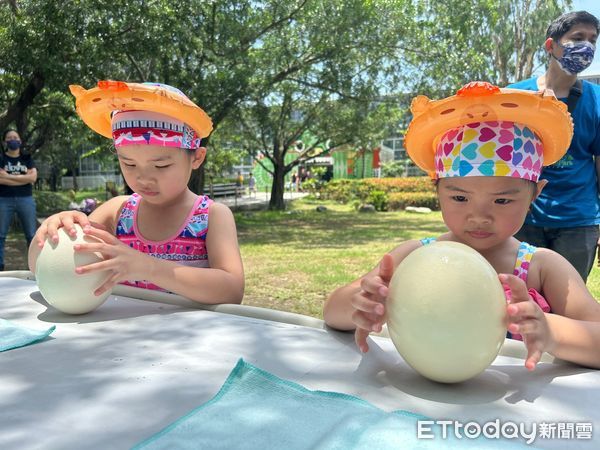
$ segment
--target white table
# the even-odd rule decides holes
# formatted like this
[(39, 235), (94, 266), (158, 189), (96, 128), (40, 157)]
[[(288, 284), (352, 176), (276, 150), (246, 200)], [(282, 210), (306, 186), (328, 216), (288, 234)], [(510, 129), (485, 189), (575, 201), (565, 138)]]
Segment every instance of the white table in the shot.
[[(494, 420), (531, 423), (590, 423), (596, 436), (600, 434), (600, 372), (563, 363), (541, 363), (533, 374), (524, 369), (522, 359), (513, 355), (522, 350), (522, 343), (509, 342), (488, 370), (475, 378), (457, 385), (438, 384), (423, 378), (406, 365), (387, 338), (374, 337), (368, 355), (362, 356), (353, 343), (353, 335), (326, 330), (320, 321), (306, 317), (235, 305), (222, 305), (211, 311), (112, 295), (97, 311), (81, 316), (64, 315), (47, 306), (33, 281), (9, 276), (0, 277), (0, 317), (28, 327), (42, 329), (56, 323), (56, 331), (44, 342), (0, 353), (0, 449), (88, 449), (129, 448), (211, 398), (218, 391), (239, 357), (279, 376), (299, 383), (310, 389), (331, 390), (356, 395), (385, 410), (405, 409), (437, 419), (449, 419), (482, 424)], [(534, 445), (546, 448), (599, 448), (599, 437), (588, 439), (537, 439)], [(176, 296), (164, 296), (172, 303), (190, 304)]]

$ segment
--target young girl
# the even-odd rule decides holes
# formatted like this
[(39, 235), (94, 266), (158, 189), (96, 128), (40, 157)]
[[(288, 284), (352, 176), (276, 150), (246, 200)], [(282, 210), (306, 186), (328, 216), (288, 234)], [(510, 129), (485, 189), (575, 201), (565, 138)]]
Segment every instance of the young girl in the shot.
[(108, 270), (110, 275), (94, 294), (99, 295), (120, 283), (146, 288), (169, 291), (203, 303), (241, 303), (244, 289), (244, 276), (233, 215), (225, 205), (214, 202), (206, 196), (198, 196), (187, 188), (192, 171), (202, 165), (207, 150), (200, 146), (200, 140), (211, 132), (212, 124), (207, 115), (181, 92), (169, 86), (156, 84), (133, 84), (118, 82), (100, 82), (98, 88), (87, 91), (78, 86), (70, 87), (77, 99), (77, 113), (90, 127), (101, 134), (112, 137), (123, 175), (127, 184), (134, 191), (134, 195), (114, 197), (94, 210), (89, 217), (78, 211), (65, 211), (51, 216), (42, 223), (30, 248), (30, 269), (34, 272), (36, 258), (47, 237), (58, 242), (57, 228), (63, 227), (73, 236), (76, 232), (73, 224), (79, 223), (87, 234), (100, 239), (101, 243), (79, 244), (74, 250), (81, 252), (100, 252), (106, 260), (76, 268), (79, 274)]
[[(477, 250), (497, 271), (507, 293), (508, 334), (520, 334), (529, 352), (524, 365), (530, 370), (534, 369), (544, 351), (559, 358), (600, 369), (600, 304), (592, 297), (578, 273), (563, 257), (550, 250), (533, 247), (512, 237), (523, 223), (529, 207), (544, 186), (545, 180), (538, 181), (542, 166), (556, 162), (567, 149), (573, 130), (565, 105), (555, 99), (551, 92), (535, 93), (498, 88), (487, 83), (470, 83), (449, 99), (433, 102), (422, 96), (416, 98), (411, 107), (414, 117), (406, 135), (405, 144), (410, 157), (423, 169), (429, 171), (436, 180), (442, 216), (449, 231), (436, 239), (461, 242)], [(369, 332), (380, 332), (386, 316), (385, 306), (389, 283), (394, 270), (409, 253), (435, 239), (429, 238), (421, 241), (407, 241), (385, 255), (377, 267), (361, 278), (332, 292), (324, 307), (324, 317), (327, 324), (341, 330), (356, 330), (355, 339), (362, 352), (368, 351), (367, 339)]]

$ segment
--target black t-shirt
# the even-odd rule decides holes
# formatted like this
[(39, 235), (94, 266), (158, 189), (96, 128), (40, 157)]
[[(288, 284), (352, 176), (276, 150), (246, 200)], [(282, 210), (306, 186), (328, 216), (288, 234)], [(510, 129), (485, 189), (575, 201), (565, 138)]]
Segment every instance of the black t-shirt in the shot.
[[(22, 175), (26, 174), (28, 170), (34, 168), (35, 165), (31, 155), (23, 154), (17, 157), (10, 157), (5, 152), (0, 155), (0, 168), (7, 172), (10, 175)], [(11, 186), (0, 184), (0, 197), (23, 197), (32, 195), (32, 183), (18, 186)]]

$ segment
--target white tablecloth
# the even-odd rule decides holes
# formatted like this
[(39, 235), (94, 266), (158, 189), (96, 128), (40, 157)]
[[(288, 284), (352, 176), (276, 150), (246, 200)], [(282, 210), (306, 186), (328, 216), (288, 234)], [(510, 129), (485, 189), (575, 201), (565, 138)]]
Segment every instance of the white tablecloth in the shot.
[[(299, 383), (310, 389), (338, 391), (358, 396), (385, 410), (403, 409), (434, 418), (483, 424), (496, 420), (555, 427), (553, 439), (537, 438), (534, 445), (545, 448), (600, 448), (598, 438), (558, 439), (558, 428), (564, 427), (563, 436), (574, 435), (568, 430), (576, 424), (591, 424), (595, 436), (600, 432), (600, 372), (564, 363), (541, 363), (533, 374), (524, 369), (522, 358), (500, 355), (484, 373), (464, 383), (453, 385), (438, 384), (423, 378), (406, 365), (387, 338), (374, 337), (368, 354), (363, 355), (355, 348), (352, 335), (319, 328), (320, 322), (306, 318), (309, 326), (243, 316), (260, 314), (260, 310), (235, 306), (225, 308), (229, 314), (159, 303), (113, 295), (97, 311), (81, 316), (64, 315), (47, 306), (33, 281), (5, 277), (0, 279), (0, 317), (28, 327), (42, 329), (56, 323), (56, 331), (44, 342), (0, 353), (0, 449), (87, 449), (128, 448), (210, 399), (218, 391), (239, 357), (276, 375)], [(523, 345), (512, 341), (503, 351), (510, 354)]]

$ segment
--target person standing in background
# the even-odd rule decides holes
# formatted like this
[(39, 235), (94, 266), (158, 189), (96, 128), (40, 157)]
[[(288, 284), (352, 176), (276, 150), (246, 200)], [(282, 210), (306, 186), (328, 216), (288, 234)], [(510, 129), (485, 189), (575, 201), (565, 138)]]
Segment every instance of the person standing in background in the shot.
[(577, 79), (577, 75), (588, 67), (592, 62), (600, 29), (598, 18), (585, 11), (578, 11), (564, 14), (551, 23), (547, 30), (544, 48), (550, 60), (545, 74), (506, 86), (510, 88), (538, 91), (551, 88), (559, 99), (566, 103), (574, 123), (574, 135), (567, 153), (561, 160), (543, 170), (541, 177), (549, 182), (532, 206), (524, 225), (515, 236), (518, 240), (525, 241), (535, 246), (549, 248), (560, 254), (570, 262), (585, 282), (593, 266), (599, 239), (600, 207), (599, 190), (600, 174), (600, 86)]
[(37, 172), (31, 155), (22, 153), (22, 144), (19, 134), (13, 130), (7, 130), (3, 136), (4, 149), (0, 157), (0, 270), (4, 270), (5, 265), (4, 258), (4, 251), (6, 238), (15, 213), (19, 218), (28, 246), (33, 238), (37, 228), (36, 209), (35, 201), (32, 194), (32, 187), (37, 178)]
[(257, 190), (256, 187), (256, 183), (257, 181), (252, 172), (250, 172), (249, 175), (248, 186), (249, 192), (249, 196), (253, 196), (256, 197)]
[(297, 192), (298, 190), (298, 178), (297, 172), (293, 172), (291, 176), (291, 188), (293, 192)]

